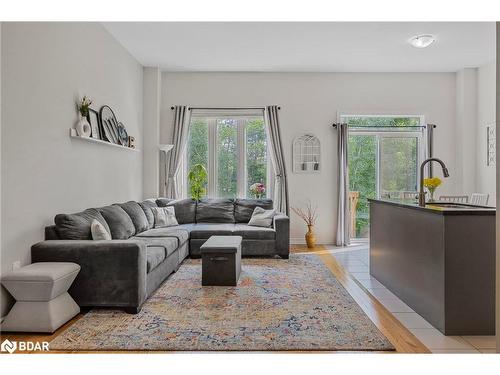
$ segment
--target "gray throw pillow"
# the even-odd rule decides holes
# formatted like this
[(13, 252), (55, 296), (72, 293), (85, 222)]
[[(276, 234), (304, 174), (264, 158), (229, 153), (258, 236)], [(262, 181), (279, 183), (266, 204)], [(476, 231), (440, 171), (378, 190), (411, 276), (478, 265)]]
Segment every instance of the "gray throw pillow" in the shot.
[(179, 225), (176, 219), (175, 211), (174, 207), (160, 207), (156, 208), (152, 208), (153, 214), (155, 219), (155, 223), (154, 227), (157, 228), (176, 226)]
[(91, 224), (91, 229), (92, 239), (95, 240), (110, 240), (112, 239), (111, 235), (106, 229), (103, 224), (102, 224), (97, 220), (94, 219)]
[(159, 198), (155, 200), (157, 201), (156, 202), (158, 207), (166, 207), (170, 202), (174, 201), (174, 199), (166, 198)]
[(128, 202), (124, 203), (118, 205), (128, 214), (132, 221), (134, 225), (135, 229), (135, 233), (138, 234), (144, 231), (149, 229), (149, 223), (145, 213), (141, 207), (137, 202), (133, 201)]
[(151, 199), (148, 199), (144, 201), (139, 203), (140, 206), (143, 210), (147, 218), (148, 222), (148, 229), (153, 228), (154, 226), (154, 217), (151, 209), (155, 207), (158, 207), (155, 200)]
[(93, 207), (82, 212), (71, 214), (60, 214), (56, 215), (54, 220), (55, 224), (55, 230), (60, 240), (92, 240), (91, 228), (91, 224), (94, 219), (100, 222), (106, 229), (109, 233), (110, 229), (106, 221), (99, 211)]
[(267, 227), (271, 227), (273, 220), (274, 216), (276, 215), (276, 211), (274, 209), (268, 210), (264, 210), (264, 209), (260, 207), (256, 207), (248, 224), (250, 226)]
[[(197, 203), (195, 200), (188, 198), (189, 199), (171, 200), (165, 206), (174, 207), (176, 218), (179, 224), (188, 224), (196, 222), (196, 211)], [(157, 199), (158, 206), (160, 206), (160, 201), (159, 203)]]
[(257, 207), (261, 207), (264, 209), (268, 210), (273, 208), (273, 203), (272, 199), (236, 199), (234, 203), (234, 214), (236, 223), (248, 223), (252, 215), (255, 208)]
[(234, 212), (234, 201), (231, 199), (203, 199), (197, 203), (196, 212), (196, 223), (235, 223)]
[(116, 205), (101, 207), (99, 210), (109, 226), (111, 235), (113, 239), (127, 239), (135, 234), (135, 228), (133, 222), (129, 216), (120, 206)]

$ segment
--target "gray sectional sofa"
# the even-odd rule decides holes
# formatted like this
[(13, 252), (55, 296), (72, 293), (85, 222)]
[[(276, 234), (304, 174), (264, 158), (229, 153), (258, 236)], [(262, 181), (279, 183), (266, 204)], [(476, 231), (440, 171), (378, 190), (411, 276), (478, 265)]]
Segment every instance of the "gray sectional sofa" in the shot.
[[(99, 208), (91, 208), (79, 213), (56, 215), (54, 225), (45, 228), (45, 240), (32, 246), (32, 262), (56, 261), (77, 263), (82, 267), (69, 292), (81, 307), (120, 307), (131, 313), (137, 313), (146, 299), (156, 290), (169, 275), (177, 270), (186, 257), (200, 258), (200, 247), (211, 235), (242, 235), (242, 256), (279, 256), (285, 259), (289, 258), (289, 218), (283, 214), (275, 215), (271, 229), (247, 225), (255, 207), (272, 208), (272, 200), (230, 199), (211, 199), (196, 201), (190, 199), (174, 200), (161, 198), (136, 202), (132, 201)], [(151, 207), (173, 206), (179, 226), (154, 229), (154, 218)], [(111, 234), (113, 240), (105, 241), (92, 240), (90, 225), (94, 219), (100, 221)]]

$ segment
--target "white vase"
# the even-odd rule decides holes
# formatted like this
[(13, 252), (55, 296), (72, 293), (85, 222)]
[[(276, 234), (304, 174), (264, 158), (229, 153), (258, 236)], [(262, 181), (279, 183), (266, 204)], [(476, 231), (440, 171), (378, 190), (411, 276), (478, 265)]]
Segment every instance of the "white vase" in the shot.
[(80, 119), (76, 125), (76, 129), (78, 136), (85, 137), (90, 137), (91, 133), (91, 128), (89, 123), (86, 117), (80, 116)]

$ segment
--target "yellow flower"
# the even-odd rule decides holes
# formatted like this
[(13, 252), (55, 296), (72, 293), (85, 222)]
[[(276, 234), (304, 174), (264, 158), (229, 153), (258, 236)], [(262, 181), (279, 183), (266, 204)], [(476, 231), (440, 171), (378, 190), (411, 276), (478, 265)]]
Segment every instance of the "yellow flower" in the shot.
[(424, 186), (428, 188), (429, 189), (435, 189), (441, 185), (442, 181), (441, 179), (437, 177), (432, 177), (434, 178), (425, 178), (424, 181)]

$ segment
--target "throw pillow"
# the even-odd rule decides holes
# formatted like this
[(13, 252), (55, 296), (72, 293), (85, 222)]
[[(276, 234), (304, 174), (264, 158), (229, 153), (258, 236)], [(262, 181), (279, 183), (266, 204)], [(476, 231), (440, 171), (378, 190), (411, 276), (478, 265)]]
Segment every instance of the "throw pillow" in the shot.
[(154, 227), (157, 228), (175, 226), (179, 225), (175, 215), (175, 211), (174, 207), (159, 207), (155, 208), (151, 208), (154, 216)]
[(249, 222), (248, 223), (249, 226), (267, 227), (271, 227), (273, 219), (277, 212), (273, 209), (269, 210), (266, 210), (261, 207), (256, 207), (254, 210)]
[(112, 240), (111, 235), (101, 222), (97, 221), (99, 220), (94, 219), (91, 224), (91, 229), (92, 239), (95, 240)]
[(127, 239), (134, 235), (136, 230), (132, 220), (128, 214), (119, 206), (112, 205), (99, 208), (99, 212), (101, 213), (108, 225), (110, 229), (110, 233), (113, 239)]
[(139, 203), (139, 204), (143, 210), (147, 218), (148, 222), (148, 229), (153, 228), (154, 226), (154, 217), (151, 209), (154, 207), (157, 207), (156, 201), (155, 201), (151, 199), (148, 199), (144, 201)]
[(93, 207), (82, 212), (71, 214), (57, 214), (54, 219), (56, 227), (55, 229), (57, 234), (60, 239), (71, 240), (92, 240), (91, 228), (91, 224), (94, 219), (102, 223), (108, 232), (110, 231), (109, 227), (106, 221), (99, 211)]
[(149, 223), (146, 214), (138, 203), (134, 201), (130, 201), (125, 203), (117, 204), (119, 206), (128, 214), (132, 221), (134, 225), (135, 229), (135, 233), (138, 234), (149, 229)]

